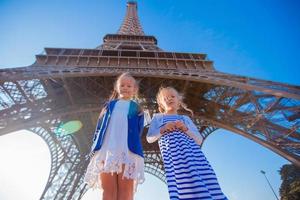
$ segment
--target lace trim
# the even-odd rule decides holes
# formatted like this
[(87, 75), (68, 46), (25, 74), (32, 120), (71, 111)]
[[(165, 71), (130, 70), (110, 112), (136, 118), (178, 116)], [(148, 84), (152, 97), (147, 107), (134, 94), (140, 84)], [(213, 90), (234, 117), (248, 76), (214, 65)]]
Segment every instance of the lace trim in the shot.
[(144, 183), (144, 163), (143, 158), (140, 158), (136, 155), (132, 155), (130, 159), (124, 152), (117, 153), (119, 154), (114, 154), (108, 151), (104, 155), (98, 152), (92, 157), (85, 176), (85, 181), (89, 187), (94, 188), (98, 187), (102, 190), (101, 180), (98, 175), (104, 172), (107, 173), (118, 173), (118, 174), (122, 172), (122, 166), (125, 165), (124, 169), (123, 178), (134, 179), (134, 187), (136, 192), (137, 184)]

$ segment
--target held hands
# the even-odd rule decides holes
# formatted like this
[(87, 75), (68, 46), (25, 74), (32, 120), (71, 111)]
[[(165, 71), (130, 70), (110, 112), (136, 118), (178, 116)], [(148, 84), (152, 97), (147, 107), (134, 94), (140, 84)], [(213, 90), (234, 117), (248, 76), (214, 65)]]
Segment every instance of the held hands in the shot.
[(179, 121), (175, 121), (175, 124), (176, 128), (183, 132), (189, 131), (188, 130), (188, 129), (185, 124), (181, 121), (177, 120)]
[(177, 130), (179, 130), (183, 132), (186, 132), (188, 129), (185, 124), (181, 121), (178, 120), (174, 122), (170, 122), (163, 126), (160, 132), (162, 133), (160, 134), (164, 134)]
[(165, 134), (169, 132), (175, 131), (176, 129), (175, 122), (170, 122), (166, 124), (161, 128), (161, 131), (160, 129), (161, 134)]

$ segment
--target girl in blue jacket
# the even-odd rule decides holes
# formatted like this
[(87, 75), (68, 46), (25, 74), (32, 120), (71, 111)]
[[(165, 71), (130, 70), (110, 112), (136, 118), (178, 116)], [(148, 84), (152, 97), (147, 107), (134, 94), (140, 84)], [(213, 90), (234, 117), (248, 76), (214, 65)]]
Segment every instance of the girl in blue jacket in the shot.
[(100, 114), (94, 136), (92, 148), (92, 157), (90, 160), (85, 177), (85, 182), (91, 187), (98, 187), (103, 191), (102, 195), (103, 200), (133, 200), (133, 194), (138, 183), (142, 183), (144, 180), (144, 162), (141, 138), (144, 122), (144, 116), (142, 111), (138, 104), (132, 100), (138, 91), (138, 85), (135, 79), (128, 73), (123, 73), (118, 78), (115, 84), (114, 90), (110, 98), (110, 101), (105, 105)]
[(183, 108), (188, 111), (193, 115), (193, 113), (182, 101), (182, 97), (173, 87), (168, 87), (160, 89), (157, 96), (157, 102), (161, 113), (154, 115), (149, 128), (147, 136), (147, 140), (151, 143), (158, 140), (164, 164), (170, 199), (173, 200), (182, 200), (186, 199), (193, 200), (227, 200), (220, 187), (213, 169), (202, 152), (199, 145), (201, 144), (203, 139), (194, 123), (192, 121), (188, 116), (178, 114), (178, 109)]

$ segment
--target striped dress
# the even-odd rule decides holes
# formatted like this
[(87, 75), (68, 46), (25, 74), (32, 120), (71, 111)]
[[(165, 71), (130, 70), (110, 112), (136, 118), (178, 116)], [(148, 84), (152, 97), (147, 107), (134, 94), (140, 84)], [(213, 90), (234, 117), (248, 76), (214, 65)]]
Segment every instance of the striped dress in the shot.
[[(214, 171), (199, 147), (189, 136), (179, 131), (175, 131), (171, 133), (165, 134), (159, 139), (159, 145), (162, 155), (166, 174), (166, 178), (168, 186), (169, 195), (171, 200), (188, 200), (227, 200), (226, 196), (222, 192), (219, 185)], [(183, 120), (181, 115), (163, 115), (163, 124), (173, 121)]]

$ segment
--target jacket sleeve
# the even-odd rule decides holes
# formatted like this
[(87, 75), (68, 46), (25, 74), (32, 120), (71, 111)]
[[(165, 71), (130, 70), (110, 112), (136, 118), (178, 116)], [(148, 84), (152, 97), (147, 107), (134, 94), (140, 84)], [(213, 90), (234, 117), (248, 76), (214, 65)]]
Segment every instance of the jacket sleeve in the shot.
[(185, 116), (184, 119), (185, 125), (187, 126), (188, 130), (186, 133), (188, 135), (199, 145), (201, 145), (201, 144), (203, 140), (203, 138), (198, 130), (198, 129), (191, 119), (189, 118), (191, 117)]
[(99, 133), (101, 126), (103, 118), (103, 115), (100, 119), (99, 117), (97, 123), (94, 134), (93, 141), (95, 141), (97, 137), (98, 132)]
[(150, 124), (147, 135), (147, 139), (148, 143), (152, 143), (156, 141), (160, 138), (161, 134), (160, 133), (160, 129), (162, 125), (158, 119), (158, 115), (154, 115), (150, 123)]
[(139, 113), (138, 118), (140, 119), (138, 119), (140, 134), (139, 132), (140, 138), (142, 136), (144, 128), (144, 112), (140, 112), (142, 113)]
[(102, 109), (99, 115), (97, 123), (94, 134), (93, 141), (95, 141), (100, 130), (103, 119), (106, 111), (107, 111), (107, 107), (108, 103), (105, 103), (105, 104)]

